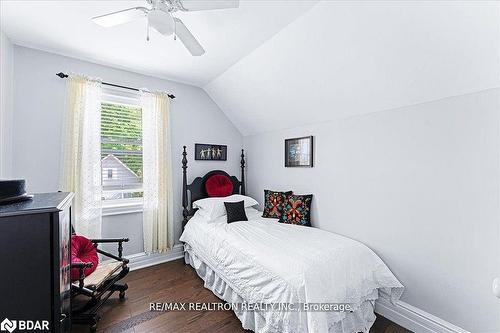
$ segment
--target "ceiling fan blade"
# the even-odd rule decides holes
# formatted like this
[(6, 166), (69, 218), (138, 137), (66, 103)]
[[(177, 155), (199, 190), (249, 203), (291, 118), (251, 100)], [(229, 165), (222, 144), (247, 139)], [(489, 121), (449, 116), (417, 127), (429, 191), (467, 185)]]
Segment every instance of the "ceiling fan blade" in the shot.
[(131, 8), (92, 18), (93, 21), (97, 24), (104, 27), (110, 27), (130, 22), (132, 21), (146, 16), (148, 9), (144, 7), (135, 7)]
[(239, 8), (239, 0), (181, 0), (183, 10), (190, 11), (213, 10), (218, 9)]
[(173, 18), (169, 13), (162, 10), (154, 9), (149, 11), (148, 15), (148, 21), (150, 26), (160, 33), (166, 36), (171, 35), (174, 31), (175, 22), (174, 22)]
[(201, 45), (187, 28), (181, 20), (177, 18), (174, 18), (175, 24), (176, 34), (188, 50), (193, 56), (199, 56), (204, 55), (205, 51)]

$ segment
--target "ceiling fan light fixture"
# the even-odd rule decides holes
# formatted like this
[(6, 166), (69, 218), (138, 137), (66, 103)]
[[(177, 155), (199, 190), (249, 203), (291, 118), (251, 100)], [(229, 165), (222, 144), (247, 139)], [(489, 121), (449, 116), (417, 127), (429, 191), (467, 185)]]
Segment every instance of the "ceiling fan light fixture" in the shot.
[(166, 36), (174, 35), (174, 40), (178, 37), (192, 56), (201, 56), (206, 52), (200, 43), (179, 18), (173, 17), (172, 13), (180, 10), (186, 12), (192, 11), (234, 8), (239, 7), (239, 0), (173, 0), (146, 0), (148, 7), (134, 7), (119, 11), (95, 17), (92, 20), (97, 24), (104, 27), (110, 27), (129, 22), (142, 18), (147, 17), (147, 41), (149, 41), (149, 33), (151, 28)]
[(158, 9), (154, 9), (148, 12), (148, 20), (150, 27), (151, 27), (160, 33), (166, 36), (173, 35), (175, 27), (174, 21), (171, 15), (164, 11)]

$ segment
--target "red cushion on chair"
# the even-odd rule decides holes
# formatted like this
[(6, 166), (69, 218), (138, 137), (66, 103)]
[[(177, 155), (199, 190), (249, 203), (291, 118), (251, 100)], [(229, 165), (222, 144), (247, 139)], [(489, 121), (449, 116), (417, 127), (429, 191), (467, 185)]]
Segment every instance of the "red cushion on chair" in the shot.
[(230, 178), (224, 175), (217, 174), (211, 176), (206, 180), (205, 187), (207, 194), (211, 197), (224, 197), (233, 194), (233, 184)]
[[(97, 250), (94, 245), (90, 240), (83, 236), (75, 235), (71, 235), (71, 263), (88, 262), (92, 262), (94, 266), (84, 269), (85, 276), (89, 275), (96, 270), (98, 265), (99, 261)], [(71, 280), (76, 282), (79, 278), (80, 274), (78, 268), (71, 268)]]

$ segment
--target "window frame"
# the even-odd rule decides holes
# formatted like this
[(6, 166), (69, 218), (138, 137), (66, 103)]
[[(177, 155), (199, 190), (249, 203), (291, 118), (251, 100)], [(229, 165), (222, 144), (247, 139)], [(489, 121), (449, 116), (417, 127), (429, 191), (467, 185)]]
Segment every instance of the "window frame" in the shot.
[[(102, 216), (108, 216), (124, 214), (138, 213), (143, 211), (143, 197), (137, 198), (133, 198), (115, 199), (101, 200), (102, 210)], [(133, 107), (141, 107), (139, 92), (133, 92), (117, 88), (103, 87), (101, 100), (101, 104), (104, 103), (118, 104)], [(102, 165), (101, 167), (101, 174), (102, 172)], [(142, 186), (140, 190), (142, 192)]]

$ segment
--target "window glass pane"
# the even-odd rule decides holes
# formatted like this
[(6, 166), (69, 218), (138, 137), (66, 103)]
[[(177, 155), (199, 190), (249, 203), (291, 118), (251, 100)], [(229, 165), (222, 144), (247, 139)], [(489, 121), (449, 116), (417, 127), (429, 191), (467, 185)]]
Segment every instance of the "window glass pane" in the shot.
[(142, 137), (141, 108), (137, 106), (125, 105), (115, 103), (103, 102), (101, 112), (101, 155), (103, 195), (103, 200), (128, 198), (137, 197), (142, 197)]

